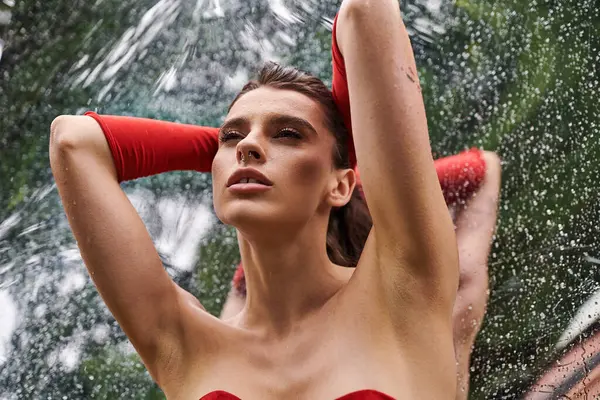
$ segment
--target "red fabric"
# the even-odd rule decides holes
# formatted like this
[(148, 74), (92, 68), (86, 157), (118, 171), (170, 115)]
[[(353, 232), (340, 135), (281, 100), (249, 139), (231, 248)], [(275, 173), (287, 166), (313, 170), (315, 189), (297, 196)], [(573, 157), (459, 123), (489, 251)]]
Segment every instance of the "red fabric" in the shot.
[[(351, 138), (352, 139), (352, 130), (350, 104), (348, 85), (344, 60), (338, 45), (336, 35), (337, 20), (338, 16), (336, 15), (333, 26), (332, 37), (332, 62), (333, 60), (332, 92), (334, 100), (338, 107), (339, 112), (342, 114), (346, 127)], [(349, 142), (349, 152), (350, 162), (352, 167), (356, 167), (356, 157), (354, 143), (351, 139)]]
[(471, 150), (452, 156), (439, 159), (435, 161), (436, 172), (447, 204), (451, 204), (455, 202), (468, 199), (470, 195), (477, 190), (485, 177), (486, 167), (485, 161), (482, 156), (482, 152), (476, 148)]
[[(381, 392), (374, 390), (363, 390), (350, 393), (335, 400), (394, 400), (394, 398)], [(236, 396), (225, 391), (220, 390), (218, 391), (214, 391), (203, 396), (199, 400), (242, 400)]]
[(213, 158), (218, 149), (218, 129), (140, 118), (104, 115), (101, 116), (93, 112), (86, 112), (87, 115), (95, 119), (100, 125), (108, 142), (120, 182), (170, 171), (183, 170), (193, 170), (201, 172), (210, 172)]
[(359, 391), (353, 392), (339, 398), (336, 400), (394, 400), (394, 398), (381, 392), (374, 390), (363, 390)]
[[(196, 126), (148, 119), (105, 115), (101, 116), (93, 112), (85, 113), (96, 120), (100, 125), (108, 142), (118, 175), (119, 182), (175, 170), (193, 170), (201, 172), (210, 172), (213, 158), (218, 149), (218, 128)], [(480, 150), (472, 149), (460, 154), (436, 160), (435, 166), (443, 193), (447, 203), (465, 199), (478, 188), (485, 175), (485, 164)], [(360, 175), (357, 183), (360, 187)]]
[(234, 395), (224, 391), (220, 390), (218, 391), (214, 391), (207, 394), (200, 398), (199, 400), (241, 400), (240, 398)]
[(207, 394), (200, 398), (199, 400), (241, 400), (240, 398), (234, 395), (224, 391), (220, 390), (218, 391), (214, 391)]
[(238, 294), (245, 296), (246, 294), (246, 286), (245, 275), (243, 267), (241, 263), (240, 263), (237, 268), (234, 274), (232, 281), (232, 285)]

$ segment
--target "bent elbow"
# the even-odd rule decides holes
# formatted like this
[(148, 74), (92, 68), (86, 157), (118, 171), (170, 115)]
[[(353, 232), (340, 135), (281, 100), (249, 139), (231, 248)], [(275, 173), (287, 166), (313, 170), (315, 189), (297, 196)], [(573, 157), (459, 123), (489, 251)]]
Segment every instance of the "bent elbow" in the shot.
[[(336, 33), (337, 41), (343, 56), (346, 50), (346, 46), (356, 41), (356, 37), (369, 36), (367, 37), (386, 35), (389, 33), (389, 28), (384, 28), (394, 23), (402, 22), (400, 11), (400, 5), (398, 0), (344, 0), (340, 8), (338, 15), (338, 27)], [(396, 13), (399, 20), (394, 18), (390, 19)], [(381, 39), (373, 38), (375, 42)]]
[(73, 128), (73, 116), (67, 115), (60, 115), (53, 120), (51, 124), (50, 135), (50, 151), (57, 150), (62, 151), (76, 147), (76, 133)]
[(486, 164), (492, 167), (492, 168), (500, 170), (502, 161), (500, 157), (496, 152), (488, 151), (483, 151), (483, 157), (486, 162)]
[(372, 16), (373, 18), (377, 19), (381, 12), (386, 13), (400, 9), (400, 4), (398, 0), (344, 0), (340, 8), (339, 14), (340, 14), (339, 18), (363, 18)]
[(486, 181), (493, 180), (498, 186), (500, 183), (502, 172), (502, 161), (498, 154), (494, 152), (488, 151), (484, 151), (482, 156), (485, 162), (486, 170)]
[(50, 150), (66, 151), (85, 147), (90, 148), (97, 148), (105, 139), (101, 127), (93, 118), (86, 116), (60, 115), (54, 119), (51, 125), (50, 144)]

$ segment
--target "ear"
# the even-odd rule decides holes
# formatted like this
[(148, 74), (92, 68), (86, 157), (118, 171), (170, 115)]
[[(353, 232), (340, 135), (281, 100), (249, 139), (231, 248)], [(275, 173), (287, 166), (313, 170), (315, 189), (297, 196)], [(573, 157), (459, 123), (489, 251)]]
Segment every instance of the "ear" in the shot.
[(347, 204), (350, 200), (356, 184), (356, 175), (354, 169), (341, 169), (333, 171), (332, 182), (328, 195), (328, 204), (332, 207), (341, 207)]

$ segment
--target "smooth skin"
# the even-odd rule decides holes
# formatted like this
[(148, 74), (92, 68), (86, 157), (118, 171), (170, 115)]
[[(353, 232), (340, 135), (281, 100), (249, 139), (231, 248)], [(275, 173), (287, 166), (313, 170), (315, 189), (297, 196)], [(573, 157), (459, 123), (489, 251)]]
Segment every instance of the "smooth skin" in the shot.
[[(350, 279), (348, 270), (330, 263), (324, 248), (329, 209), (347, 203), (355, 184), (354, 171), (334, 169), (331, 157), (333, 137), (324, 127), (322, 112), (314, 101), (297, 93), (282, 90), (260, 89), (242, 96), (229, 113), (223, 128), (236, 117), (237, 125), (228, 125), (241, 136), (222, 142), (212, 167), (216, 215), (238, 228), (240, 248), (247, 275), (248, 304), (235, 320), (225, 323), (205, 312), (195, 298), (177, 286), (166, 273), (145, 227), (119, 185), (109, 148), (99, 126), (89, 117), (62, 116), (53, 121), (50, 148), (51, 165), (67, 216), (87, 267), (103, 299), (139, 353), (148, 370), (170, 399), (197, 399), (211, 390), (224, 389), (244, 399), (336, 398), (359, 389), (375, 389), (400, 399), (436, 399), (456, 397), (456, 371), (452, 315), (459, 279), (456, 236), (437, 179), (430, 148), (423, 102), (410, 43), (396, 0), (348, 0), (343, 3), (338, 20), (338, 39), (347, 67), (354, 136), (365, 196), (374, 224), (356, 271)], [(274, 182), (271, 190), (255, 196), (234, 195), (225, 187), (229, 176), (251, 153), (261, 155), (251, 163)], [(289, 129), (299, 131), (300, 138), (287, 137)], [(312, 129), (292, 121), (291, 117), (305, 121)]]

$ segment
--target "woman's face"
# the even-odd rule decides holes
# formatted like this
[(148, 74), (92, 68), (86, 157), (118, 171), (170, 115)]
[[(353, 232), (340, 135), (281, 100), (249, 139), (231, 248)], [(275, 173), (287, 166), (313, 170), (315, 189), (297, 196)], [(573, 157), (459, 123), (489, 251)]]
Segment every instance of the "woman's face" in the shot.
[(221, 221), (243, 230), (250, 229), (258, 223), (263, 230), (266, 226), (303, 225), (320, 211), (327, 216), (331, 206), (328, 194), (337, 187), (339, 172), (333, 168), (332, 154), (335, 138), (326, 128), (324, 114), (320, 105), (305, 95), (294, 91), (260, 87), (241, 96), (231, 109), (220, 131), (220, 146), (212, 165), (214, 205), (217, 215)]

